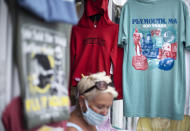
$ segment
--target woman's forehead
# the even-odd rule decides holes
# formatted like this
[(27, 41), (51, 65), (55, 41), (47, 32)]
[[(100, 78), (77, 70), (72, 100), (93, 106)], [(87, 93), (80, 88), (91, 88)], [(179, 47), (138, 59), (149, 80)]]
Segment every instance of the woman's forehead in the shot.
[(95, 104), (108, 104), (112, 103), (113, 99), (113, 98), (112, 94), (108, 93), (100, 93), (98, 94), (93, 98), (91, 102)]

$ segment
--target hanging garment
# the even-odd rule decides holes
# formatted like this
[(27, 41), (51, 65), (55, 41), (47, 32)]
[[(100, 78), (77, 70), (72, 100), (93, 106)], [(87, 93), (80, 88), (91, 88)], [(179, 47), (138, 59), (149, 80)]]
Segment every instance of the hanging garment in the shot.
[(66, 125), (67, 121), (61, 121), (56, 123), (52, 123), (47, 125), (39, 126), (35, 128), (29, 129), (31, 130), (26, 129), (25, 125), (23, 124), (25, 123), (23, 115), (23, 109), (22, 100), (20, 96), (13, 98), (9, 104), (7, 105), (2, 114), (2, 120), (3, 126), (4, 126), (6, 131), (44, 131), (46, 128), (46, 131), (51, 130), (59, 131), (66, 130)]
[[(190, 58), (189, 60), (190, 56), (190, 52), (186, 51), (185, 54), (185, 56), (186, 60), (185, 58), (186, 64), (186, 100), (184, 113), (185, 115), (189, 115), (190, 117), (190, 67), (189, 69), (190, 65)], [(188, 1), (184, 1), (188, 3), (187, 6), (189, 4), (188, 8), (190, 11), (190, 0), (186, 0)]]
[(124, 126), (125, 124), (124, 123), (123, 108), (123, 100), (115, 100), (113, 101), (112, 110), (112, 116), (111, 114), (112, 118), (112, 123), (113, 127), (115, 127), (121, 129), (125, 129)]
[[(107, 7), (108, 1), (106, 0), (98, 0), (94, 1), (92, 0), (88, 0), (85, 4), (85, 10), (82, 17), (77, 25), (72, 28), (71, 43), (71, 52), (70, 56), (71, 60), (71, 80), (72, 86), (76, 86), (81, 77), (81, 74), (88, 75), (91, 73), (97, 73), (95, 72), (105, 71), (107, 75), (110, 75), (110, 71), (111, 63), (113, 63), (113, 77), (116, 90), (120, 90), (122, 89), (121, 84), (121, 72), (117, 71), (122, 69), (122, 52), (118, 53), (117, 41), (118, 39), (118, 25), (113, 23), (108, 17)], [(121, 62), (116, 63), (119, 58)]]
[(139, 118), (137, 126), (137, 131), (189, 131), (190, 129), (190, 117), (185, 115), (183, 120), (171, 120), (167, 119), (153, 118)]
[(128, 0), (112, 0), (109, 2), (112, 2), (112, 9), (111, 7), (112, 13), (112, 21), (113, 21), (118, 24), (119, 24), (121, 12), (123, 6), (126, 2)]
[(65, 28), (64, 24), (47, 23), (41, 20), (34, 16), (29, 15), (28, 12), (19, 9), (18, 11), (17, 40), (17, 60), (19, 72), (20, 81), (21, 85), (21, 93), (23, 105), (23, 112), (26, 124), (28, 129), (30, 129), (44, 124), (57, 122), (68, 119), (70, 114), (69, 111), (69, 105), (70, 103), (68, 95), (68, 74), (66, 73), (68, 68), (66, 63), (67, 61), (66, 55), (67, 45), (67, 41), (64, 30)]
[(45, 21), (50, 22), (64, 22), (72, 24), (77, 24), (78, 20), (76, 10), (75, 4), (75, 0), (18, 0), (19, 5), (20, 5), (26, 9), (30, 11), (36, 15), (44, 19)]
[(185, 115), (189, 115), (190, 117), (190, 67), (189, 69), (190, 65), (190, 58), (189, 60), (190, 56), (190, 52), (187, 52), (186, 50), (185, 54), (186, 58), (185, 56), (186, 60), (185, 58), (186, 62), (186, 100), (184, 113)]
[(185, 76), (185, 56), (184, 49), (190, 49), (190, 14), (186, 3), (181, 0), (128, 0), (128, 2), (123, 6), (120, 21), (119, 36), (118, 45), (124, 47), (123, 76), (123, 81), (124, 115), (128, 117), (159, 117), (179, 120), (183, 119), (184, 114), (186, 77)]

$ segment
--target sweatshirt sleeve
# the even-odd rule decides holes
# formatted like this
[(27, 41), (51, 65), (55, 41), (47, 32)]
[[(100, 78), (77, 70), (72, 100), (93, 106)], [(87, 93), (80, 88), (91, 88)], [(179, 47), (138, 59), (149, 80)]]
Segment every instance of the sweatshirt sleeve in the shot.
[(122, 8), (120, 19), (119, 25), (119, 29), (118, 44), (121, 48), (122, 47), (126, 44), (127, 44), (128, 38), (128, 31), (127, 27), (129, 23), (128, 22), (128, 18), (127, 14), (126, 10), (127, 12), (126, 6), (127, 8), (127, 2)]
[(118, 93), (118, 97), (116, 98), (121, 99), (123, 98), (122, 87), (122, 72), (123, 56), (123, 48), (121, 48), (117, 46), (118, 36), (118, 25), (116, 31), (115, 37), (116, 36), (114, 41), (114, 45), (112, 49), (111, 56), (112, 61), (113, 65), (113, 80), (115, 87), (115, 88)]
[(121, 99), (123, 99), (123, 95), (122, 82), (122, 73), (123, 59), (123, 48), (119, 47), (117, 49), (117, 56), (116, 63), (116, 67), (113, 72), (114, 73), (114, 77), (113, 77), (115, 85), (116, 90), (118, 93), (118, 97), (116, 98)]

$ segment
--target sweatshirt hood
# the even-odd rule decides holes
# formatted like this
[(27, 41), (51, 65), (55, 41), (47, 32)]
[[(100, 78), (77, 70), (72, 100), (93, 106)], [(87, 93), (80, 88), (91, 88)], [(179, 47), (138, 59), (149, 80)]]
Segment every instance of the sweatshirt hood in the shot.
[(108, 4), (108, 0), (85, 0), (85, 8), (86, 10), (85, 11), (87, 16), (92, 16), (98, 14), (104, 14), (104, 13), (107, 9)]
[(108, 0), (85, 0), (85, 11), (87, 16), (92, 16), (98, 14), (104, 14), (104, 13), (107, 9), (108, 4)]
[(109, 24), (113, 24), (109, 18), (108, 15), (108, 0), (87, 0), (83, 1), (85, 2), (84, 4), (85, 6), (83, 15), (80, 20), (78, 24), (78, 26), (86, 27), (90, 28), (88, 27), (96, 28), (104, 26)]

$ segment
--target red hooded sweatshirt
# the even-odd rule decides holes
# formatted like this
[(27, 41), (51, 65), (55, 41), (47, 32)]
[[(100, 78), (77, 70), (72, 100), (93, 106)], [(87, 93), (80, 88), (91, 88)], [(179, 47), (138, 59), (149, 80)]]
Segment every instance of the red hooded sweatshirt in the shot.
[[(72, 86), (76, 86), (78, 81), (81, 77), (81, 74), (88, 75), (92, 73), (96, 73), (101, 71), (105, 71), (107, 75), (110, 75), (110, 71), (111, 63), (113, 63), (113, 76), (114, 82), (116, 89), (119, 93), (118, 98), (122, 98), (122, 87), (121, 89), (122, 83), (122, 70), (123, 50), (117, 48), (118, 32), (119, 29), (118, 24), (114, 23), (109, 19), (107, 5), (108, 7), (108, 0), (85, 0), (85, 10), (83, 15), (78, 24), (72, 28), (70, 53), (71, 59), (71, 82)], [(93, 16), (97, 14), (97, 17)], [(119, 60), (121, 62), (118, 62), (118, 58)], [(98, 21), (98, 17), (100, 17), (99, 19)]]

